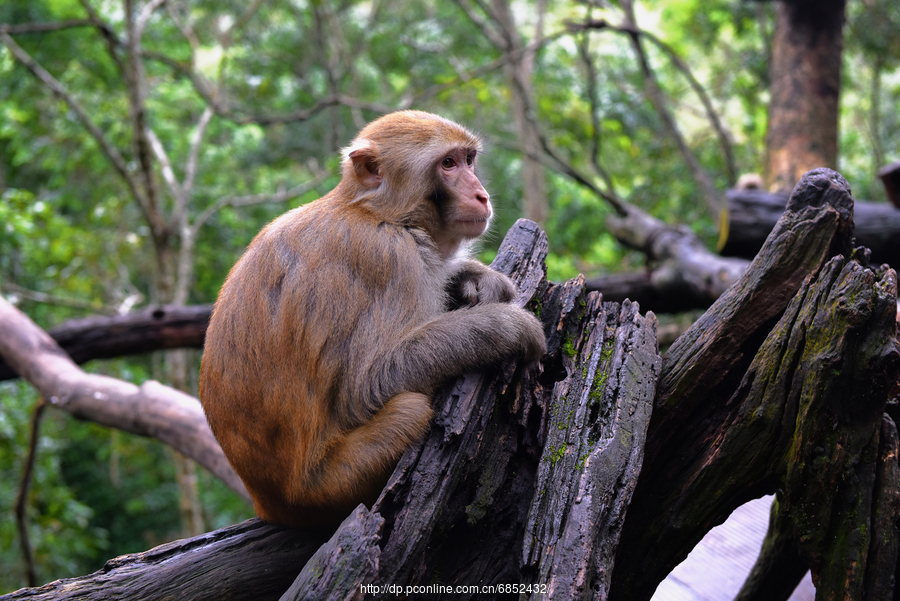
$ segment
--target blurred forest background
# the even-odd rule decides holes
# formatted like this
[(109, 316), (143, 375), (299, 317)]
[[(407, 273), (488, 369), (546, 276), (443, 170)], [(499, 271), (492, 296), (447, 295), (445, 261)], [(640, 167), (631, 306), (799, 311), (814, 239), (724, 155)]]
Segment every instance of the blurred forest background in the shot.
[[(644, 256), (625, 249), (604, 228), (612, 209), (603, 196), (624, 199), (665, 222), (688, 226), (714, 250), (719, 220), (708, 204), (709, 182), (721, 194), (743, 173), (764, 171), (775, 3), (734, 0), (654, 0), (626, 1), (468, 0), (408, 2), (389, 0), (7, 0), (0, 4), (0, 230), (0, 293), (47, 330), (73, 317), (123, 313), (155, 303), (212, 303), (229, 269), (258, 230), (278, 214), (319, 197), (339, 180), (339, 151), (369, 119), (398, 108), (416, 108), (445, 115), (484, 135), (488, 148), (479, 166), (498, 216), (481, 254), (487, 262), (508, 227), (522, 215), (540, 222), (550, 238), (549, 279), (639, 270)], [(53, 409), (41, 421), (27, 524), (40, 582), (95, 571), (110, 557), (251, 518), (252, 509), (219, 481), (158, 442), (77, 420)], [(896, 0), (851, 0), (846, 4), (837, 168), (851, 183), (855, 198), (883, 202), (886, 194), (875, 172), (900, 156), (900, 7)], [(13, 508), (29, 444), (31, 416), (38, 399), (30, 384), (14, 379), (0, 385), (0, 593), (26, 585)], [(137, 383), (153, 377), (194, 394), (199, 351), (178, 350), (89, 363), (86, 369)]]

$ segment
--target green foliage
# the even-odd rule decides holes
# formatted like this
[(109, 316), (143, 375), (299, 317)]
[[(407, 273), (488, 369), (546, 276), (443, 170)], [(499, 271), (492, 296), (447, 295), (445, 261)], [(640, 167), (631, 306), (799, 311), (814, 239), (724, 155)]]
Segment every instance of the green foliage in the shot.
[[(61, 458), (69, 431), (67, 420), (57, 413), (45, 411), (29, 497), (29, 535), (40, 579), (47, 580), (85, 572), (92, 559), (96, 561), (108, 548), (107, 532), (90, 525), (96, 510), (79, 499), (65, 483), (62, 475)], [(6, 591), (24, 586), (24, 564), (22, 560), (13, 509), (29, 443), (29, 426), (32, 411), (38, 397), (27, 384), (20, 382), (0, 383), (0, 479), (4, 484), (0, 489), (0, 539), (3, 543), (0, 547), (0, 590)]]

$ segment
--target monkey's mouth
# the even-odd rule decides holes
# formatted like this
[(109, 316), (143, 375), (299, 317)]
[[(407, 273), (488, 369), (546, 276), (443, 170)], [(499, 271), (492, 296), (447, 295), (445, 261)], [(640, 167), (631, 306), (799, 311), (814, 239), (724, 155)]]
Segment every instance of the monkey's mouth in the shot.
[(462, 230), (466, 232), (466, 235), (476, 236), (480, 236), (486, 229), (489, 221), (487, 217), (471, 219), (462, 219), (457, 221), (458, 226)]

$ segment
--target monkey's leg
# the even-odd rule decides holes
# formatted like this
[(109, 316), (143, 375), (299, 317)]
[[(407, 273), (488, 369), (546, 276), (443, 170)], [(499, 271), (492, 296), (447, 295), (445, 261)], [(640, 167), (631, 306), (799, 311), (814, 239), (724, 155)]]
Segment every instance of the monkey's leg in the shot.
[(433, 413), (429, 397), (421, 393), (404, 392), (390, 398), (371, 420), (349, 432), (328, 450), (322, 462), (315, 471), (321, 478), (311, 492), (316, 498), (316, 504), (336, 499), (355, 498), (354, 508), (360, 498), (371, 504), (377, 497), (403, 452), (422, 437), (427, 430)]

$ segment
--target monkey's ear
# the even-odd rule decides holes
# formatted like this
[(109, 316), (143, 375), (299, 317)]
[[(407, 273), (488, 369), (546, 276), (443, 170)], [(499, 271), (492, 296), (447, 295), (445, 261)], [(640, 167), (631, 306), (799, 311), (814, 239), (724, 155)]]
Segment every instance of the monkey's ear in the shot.
[(376, 188), (381, 184), (382, 178), (381, 171), (377, 161), (375, 150), (370, 145), (358, 147), (353, 149), (347, 154), (347, 158), (351, 161), (354, 172), (358, 181), (363, 185), (370, 188)]

